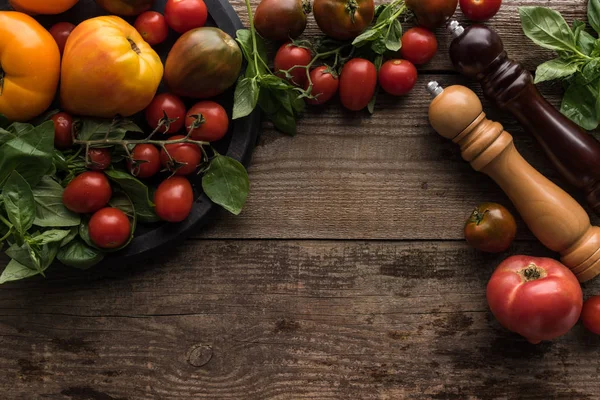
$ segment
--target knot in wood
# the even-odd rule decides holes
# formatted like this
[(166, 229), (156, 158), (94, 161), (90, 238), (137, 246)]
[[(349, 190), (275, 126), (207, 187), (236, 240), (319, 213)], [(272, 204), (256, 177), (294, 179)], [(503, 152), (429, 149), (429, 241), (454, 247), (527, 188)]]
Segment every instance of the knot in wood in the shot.
[(206, 365), (212, 359), (213, 351), (211, 346), (207, 345), (195, 345), (189, 352), (187, 360), (189, 364), (195, 367), (202, 367)]

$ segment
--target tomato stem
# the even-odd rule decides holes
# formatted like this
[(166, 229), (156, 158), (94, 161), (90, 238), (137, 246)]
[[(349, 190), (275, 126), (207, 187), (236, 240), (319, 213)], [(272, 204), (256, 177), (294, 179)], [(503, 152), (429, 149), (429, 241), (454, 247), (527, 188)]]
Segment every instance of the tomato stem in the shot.
[(253, 49), (253, 53), (255, 68), (257, 75), (259, 70), (258, 65), (258, 52), (257, 45), (256, 32), (253, 17), (252, 9), (251, 7), (250, 0), (245, 0), (245, 1), (247, 8), (249, 18), (250, 26), (250, 30), (252, 39)]
[(0, 243), (4, 242), (7, 239), (12, 235), (13, 227), (11, 226), (6, 234), (1, 238), (0, 239)]
[(471, 216), (471, 220), (476, 223), (477, 226), (481, 224), (481, 223), (485, 217), (486, 214), (489, 213), (489, 210), (485, 210), (484, 212), (481, 212), (477, 209), (475, 209), (472, 214)]
[(530, 263), (528, 266), (516, 272), (520, 275), (523, 281), (527, 282), (543, 278), (547, 276), (547, 272), (533, 263)]
[(11, 223), (1, 215), (0, 216), (0, 222), (4, 223), (7, 227), (11, 228), (13, 227), (12, 223)]
[(348, 0), (345, 9), (348, 14), (353, 25), (355, 22), (355, 15), (356, 13), (359, 9), (360, 8), (356, 0)]

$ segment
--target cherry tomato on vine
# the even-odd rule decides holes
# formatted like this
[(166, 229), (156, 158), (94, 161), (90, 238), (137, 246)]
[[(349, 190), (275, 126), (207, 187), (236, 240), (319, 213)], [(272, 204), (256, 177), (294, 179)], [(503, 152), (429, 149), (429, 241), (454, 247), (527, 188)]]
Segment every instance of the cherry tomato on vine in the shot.
[(149, 178), (155, 175), (159, 172), (161, 167), (160, 152), (153, 144), (139, 144), (132, 150), (132, 157), (136, 162), (134, 166), (129, 160), (128, 167), (132, 175), (142, 179)]
[(229, 130), (229, 118), (225, 109), (218, 103), (211, 101), (201, 101), (193, 106), (187, 113), (185, 124), (187, 130), (189, 130), (192, 125), (196, 120), (193, 115), (202, 115), (204, 121), (200, 127), (193, 130), (191, 134), (191, 138), (198, 141), (215, 142), (223, 138)]
[(506, 208), (499, 204), (493, 203), (483, 203), (474, 210), (465, 225), (464, 229), (466, 241), (473, 247), (481, 251), (493, 253), (503, 252), (509, 248), (515, 237), (517, 232), (517, 227), (515, 219), (512, 215)]
[(383, 64), (379, 72), (379, 81), (383, 90), (392, 95), (399, 96), (409, 93), (414, 87), (417, 81), (417, 77), (418, 75), (416, 67), (410, 61), (394, 59), (396, 60), (390, 60)]
[(96, 171), (102, 171), (108, 168), (111, 164), (111, 153), (110, 149), (106, 148), (94, 148), (89, 150), (88, 155), (89, 164), (89, 168)]
[(73, 123), (73, 119), (71, 115), (64, 112), (60, 112), (52, 116), (51, 119), (53, 121), (55, 130), (54, 143), (55, 147), (60, 150), (64, 150), (69, 148), (73, 146), (73, 139), (72, 135)]
[(155, 210), (158, 216), (163, 220), (169, 222), (180, 222), (186, 219), (189, 215), (192, 209), (194, 200), (194, 196), (192, 187), (189, 181), (183, 177), (174, 176), (162, 182), (157, 189), (154, 196)]
[(126, 214), (122, 211), (116, 208), (104, 208), (94, 213), (88, 224), (90, 238), (93, 243), (100, 248), (105, 249), (117, 249), (125, 245), (129, 240), (131, 236), (131, 224)]
[(112, 195), (112, 191), (109, 180), (104, 173), (92, 171), (88, 171), (81, 174), (76, 177), (68, 184), (63, 193), (63, 202), (64, 206), (73, 212), (83, 214), (96, 212), (107, 205)]
[(74, 24), (67, 22), (59, 22), (51, 27), (49, 31), (55, 40), (59, 48), (61, 56), (63, 54), (64, 50), (67, 40), (72, 32), (76, 27)]
[(145, 111), (146, 120), (152, 130), (156, 129), (158, 127), (160, 120), (164, 118), (164, 113), (166, 113), (169, 119), (176, 120), (171, 123), (169, 130), (165, 132), (164, 126), (158, 131), (162, 133), (171, 134), (176, 133), (182, 129), (184, 125), (186, 113), (186, 108), (184, 103), (178, 96), (168, 93), (164, 93), (156, 96)]
[(169, 29), (165, 17), (160, 13), (153, 11), (148, 11), (139, 15), (135, 21), (134, 26), (136, 29), (147, 43), (153, 46), (163, 42), (168, 38)]
[[(289, 42), (282, 45), (277, 52), (274, 61), (275, 70), (278, 71), (289, 70), (295, 66), (304, 67), (308, 65), (312, 60), (312, 55), (309, 49), (298, 47)], [(289, 72), (292, 77), (290, 82), (299, 87), (304, 87), (308, 79), (306, 72), (306, 68), (295, 68)], [(285, 79), (285, 74), (279, 73), (278, 75)]]
[(600, 336), (600, 296), (593, 296), (585, 301), (581, 315), (582, 321), (585, 328), (594, 333)]
[(401, 39), (402, 45), (400, 53), (403, 58), (417, 65), (425, 64), (431, 60), (435, 55), (438, 49), (438, 43), (434, 33), (424, 28), (418, 27), (414, 27), (405, 32)]
[(377, 69), (373, 63), (365, 59), (356, 58), (347, 62), (343, 67), (340, 78), (340, 86), (339, 88), (342, 105), (346, 108), (353, 111), (358, 111), (364, 109), (368, 105), (375, 93), (377, 82)]
[[(203, 153), (198, 145), (190, 143), (177, 143), (175, 144), (170, 144), (165, 146), (166, 150), (162, 148), (160, 156), (162, 166), (172, 171), (176, 170), (175, 174), (183, 176), (191, 174), (195, 172), (202, 161)], [(169, 138), (169, 141), (184, 139), (183, 134)], [(180, 168), (176, 168), (181, 164), (183, 164)], [(170, 161), (173, 160), (174, 164)]]
[[(326, 103), (334, 97), (338, 90), (340, 82), (339, 77), (326, 66), (321, 66), (312, 70), (310, 74), (312, 83), (313, 83), (312, 95), (316, 97), (315, 99), (306, 99), (306, 102), (313, 105), (320, 105)], [(308, 80), (305, 85), (305, 89), (308, 89), (309, 83)]]
[(464, 15), (469, 19), (473, 21), (481, 22), (486, 21), (490, 19), (495, 16), (501, 7), (502, 0), (460, 0), (460, 7)]
[(208, 16), (208, 10), (203, 0), (168, 0), (165, 9), (165, 18), (167, 23), (172, 29), (181, 34), (196, 28), (203, 27), (206, 23)]

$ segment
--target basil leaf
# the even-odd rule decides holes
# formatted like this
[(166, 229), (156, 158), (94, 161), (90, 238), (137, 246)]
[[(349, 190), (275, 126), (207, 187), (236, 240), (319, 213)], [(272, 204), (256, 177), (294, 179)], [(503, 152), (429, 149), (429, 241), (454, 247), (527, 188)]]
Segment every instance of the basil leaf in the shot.
[(30, 239), (29, 242), (38, 245), (43, 245), (51, 243), (62, 242), (70, 234), (70, 230), (50, 230), (42, 233)]
[(75, 239), (66, 246), (60, 249), (57, 255), (57, 259), (63, 264), (67, 266), (79, 269), (88, 269), (99, 263), (104, 259), (104, 255), (102, 252), (87, 245), (81, 239)]
[(595, 39), (589, 33), (585, 31), (587, 25), (584, 21), (574, 20), (572, 25), (572, 29), (575, 39), (576, 44), (584, 54), (590, 56), (594, 48)]
[(9, 120), (2, 114), (0, 114), (0, 128), (7, 128), (10, 124)]
[(42, 265), (40, 259), (29, 243), (25, 243), (21, 245), (14, 244), (7, 249), (5, 253), (12, 259), (18, 261), (21, 265), (39, 272), (42, 272)]
[(358, 36), (356, 37), (352, 43), (353, 46), (359, 47), (363, 46), (369, 42), (375, 41), (381, 38), (381, 34), (379, 30), (375, 29), (368, 29)]
[(123, 190), (131, 200), (135, 208), (137, 219), (142, 222), (148, 223), (157, 222), (160, 220), (157, 216), (154, 210), (154, 205), (150, 199), (149, 188), (142, 182), (128, 173), (113, 169), (105, 170), (105, 174)]
[(35, 129), (35, 127), (31, 124), (15, 122), (8, 127), (7, 130), (8, 131), (12, 133), (17, 137), (21, 136)]
[(551, 9), (542, 7), (519, 7), (519, 12), (521, 19), (523, 31), (532, 41), (540, 46), (548, 49), (560, 51), (561, 50), (572, 51), (576, 51), (575, 36), (560, 13)]
[(267, 89), (265, 90), (261, 90), (258, 103), (262, 110), (268, 116), (275, 114), (279, 109), (279, 103), (277, 99), (272, 90)]
[(75, 226), (70, 229), (70, 230), (67, 236), (61, 241), (60, 246), (61, 247), (63, 247), (67, 245), (73, 241), (79, 234), (79, 226)]
[(600, 0), (589, 0), (588, 5), (588, 21), (592, 27), (596, 32), (600, 33)]
[(211, 161), (208, 169), (203, 177), (202, 182), (203, 189), (206, 195), (215, 203), (236, 215), (240, 214), (248, 196), (250, 183), (247, 171), (241, 163), (229, 157), (218, 155)]
[(372, 51), (376, 54), (384, 54), (387, 49), (387, 39), (381, 36), (376, 41), (372, 42), (371, 46), (370, 47)]
[(78, 125), (77, 137), (81, 140), (101, 140), (106, 137), (112, 140), (123, 140), (127, 132), (134, 132), (143, 133), (143, 130), (130, 120), (122, 119), (107, 120), (86, 118)]
[(100, 251), (100, 249), (96, 247), (94, 243), (92, 241), (89, 232), (89, 219), (82, 219), (81, 223), (79, 227), (79, 235), (82, 240), (89, 246), (99, 251)]
[(53, 263), (59, 250), (60, 246), (60, 242), (54, 242), (43, 245), (42, 247), (38, 252), (41, 264), (41, 268), (40, 272), (43, 276), (44, 271)]
[(81, 220), (79, 215), (68, 210), (63, 204), (62, 199), (64, 189), (60, 184), (56, 182), (49, 176), (44, 176), (38, 185), (33, 188), (33, 192), (35, 204), (35, 216), (34, 225), (42, 227), (65, 227), (78, 226)]
[(297, 128), (296, 119), (293, 113), (285, 109), (281, 109), (276, 113), (268, 116), (273, 123), (276, 128), (285, 133), (292, 136), (295, 136), (297, 132)]
[(233, 120), (245, 117), (251, 114), (255, 108), (259, 98), (260, 90), (257, 82), (255, 78), (242, 78), (238, 83), (236, 87), (234, 97)]
[[(396, 19), (392, 24), (389, 31), (387, 37), (386, 35), (385, 43), (387, 50), (395, 52), (401, 49), (402, 26), (399, 20)], [(384, 54), (381, 52), (375, 52), (378, 54)]]
[(29, 184), (25, 180), (18, 172), (13, 171), (6, 182), (2, 193), (4, 200), (5, 209), (9, 220), (20, 234), (24, 234), (33, 224), (35, 217), (35, 206), (34, 195)]
[(290, 83), (282, 78), (274, 75), (265, 75), (260, 78), (260, 86), (264, 88), (274, 89), (279, 90), (286, 90), (294, 88)]
[(588, 84), (596, 80), (600, 75), (600, 59), (593, 59), (587, 63), (586, 63), (581, 72), (580, 76), (579, 76), (581, 84)]
[(590, 85), (580, 86), (572, 84), (567, 89), (563, 98), (561, 106), (561, 112), (571, 120), (587, 130), (594, 130), (598, 125), (598, 121), (596, 111), (596, 100), (597, 92)]
[(560, 59), (555, 59), (546, 62), (538, 66), (536, 71), (535, 78), (535, 84), (542, 82), (568, 77), (575, 73), (578, 69), (576, 64), (567, 62), (567, 61)]
[(0, 276), (0, 285), (8, 282), (22, 280), (39, 274), (39, 272), (35, 270), (26, 267), (15, 260), (11, 260), (6, 267), (3, 272)]

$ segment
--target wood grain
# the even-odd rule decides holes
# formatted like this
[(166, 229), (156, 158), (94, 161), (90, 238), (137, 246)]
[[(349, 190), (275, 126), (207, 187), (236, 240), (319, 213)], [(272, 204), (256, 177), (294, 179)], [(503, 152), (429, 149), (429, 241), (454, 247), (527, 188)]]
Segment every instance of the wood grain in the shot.
[[(597, 374), (600, 367), (600, 340), (578, 326), (564, 338), (535, 347), (501, 328), (489, 313), (485, 301), (485, 284), (493, 268), (506, 255), (486, 256), (460, 243), (297, 241), (190, 241), (171, 255), (130, 269), (80, 273), (54, 272), (48, 277), (5, 287), (0, 292), (0, 371), (0, 391), (10, 399), (58, 399), (84, 400), (145, 399), (295, 399), (541, 399), (597, 399)], [(547, 254), (538, 244), (521, 243), (511, 250), (516, 253)], [(584, 288), (588, 294), (600, 290), (599, 279)]]

